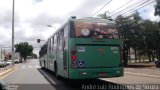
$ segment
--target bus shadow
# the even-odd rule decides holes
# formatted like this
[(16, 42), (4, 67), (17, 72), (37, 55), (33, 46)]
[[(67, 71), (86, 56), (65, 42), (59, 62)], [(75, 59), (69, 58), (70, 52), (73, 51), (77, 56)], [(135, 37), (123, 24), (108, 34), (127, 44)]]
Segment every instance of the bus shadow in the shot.
[[(50, 70), (46, 70), (39, 68), (38, 69), (38, 70), (51, 85), (57, 90), (128, 90), (126, 86), (124, 85), (117, 84), (115, 83), (102, 80), (98, 79), (90, 79), (80, 80), (76, 80), (66, 79), (61, 77), (61, 79), (59, 80), (56, 79), (53, 72), (49, 71)], [(47, 78), (45, 74), (47, 74), (47, 76), (48, 76), (56, 83), (53, 83)]]

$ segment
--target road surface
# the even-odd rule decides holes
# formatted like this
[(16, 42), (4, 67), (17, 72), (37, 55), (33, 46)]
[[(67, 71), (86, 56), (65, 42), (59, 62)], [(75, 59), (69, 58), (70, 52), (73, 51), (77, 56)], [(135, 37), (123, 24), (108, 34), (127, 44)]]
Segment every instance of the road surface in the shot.
[[(29, 60), (28, 62), (16, 65), (16, 69), (2, 78), (2, 80), (6, 83), (9, 88), (17, 88), (14, 90), (82, 90), (80, 89), (87, 90), (91, 90), (89, 89), (95, 90), (99, 89), (100, 90), (113, 89), (115, 90), (124, 89), (128, 90), (125, 88), (128, 87), (128, 89), (135, 89), (136, 85), (137, 84), (141, 85), (140, 89), (138, 90), (145, 89), (144, 86), (146, 84), (150, 84), (154, 85), (155, 84), (159, 84), (158, 89), (157, 87), (151, 90), (159, 90), (160, 88), (160, 71), (159, 69), (155, 69), (129, 68), (125, 68), (125, 73), (124, 77), (112, 78), (93, 79), (85, 80), (68, 80), (66, 79), (58, 80), (54, 77), (54, 73), (53, 73), (49, 71), (42, 70), (37, 59), (32, 59), (34, 60)], [(121, 87), (119, 88), (115, 87), (117, 86)]]

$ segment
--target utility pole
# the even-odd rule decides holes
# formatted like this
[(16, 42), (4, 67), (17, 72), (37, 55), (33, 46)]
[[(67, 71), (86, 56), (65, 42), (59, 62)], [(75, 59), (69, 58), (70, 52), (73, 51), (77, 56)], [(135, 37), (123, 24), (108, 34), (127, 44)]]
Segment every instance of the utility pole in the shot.
[(12, 5), (13, 3), (12, 8), (12, 57), (11, 55), (12, 61), (12, 66), (14, 66), (14, 4), (15, 4), (14, 0), (13, 1)]
[(1, 61), (2, 59), (2, 47), (1, 49)]

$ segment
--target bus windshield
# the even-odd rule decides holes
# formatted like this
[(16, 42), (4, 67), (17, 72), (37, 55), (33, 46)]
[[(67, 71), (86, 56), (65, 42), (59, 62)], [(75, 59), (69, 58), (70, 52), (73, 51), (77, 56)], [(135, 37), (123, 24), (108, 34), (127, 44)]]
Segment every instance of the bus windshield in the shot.
[(104, 38), (113, 39), (117, 39), (119, 38), (118, 31), (116, 28), (116, 27), (115, 23), (100, 22), (86, 21), (75, 21), (74, 23), (76, 38)]

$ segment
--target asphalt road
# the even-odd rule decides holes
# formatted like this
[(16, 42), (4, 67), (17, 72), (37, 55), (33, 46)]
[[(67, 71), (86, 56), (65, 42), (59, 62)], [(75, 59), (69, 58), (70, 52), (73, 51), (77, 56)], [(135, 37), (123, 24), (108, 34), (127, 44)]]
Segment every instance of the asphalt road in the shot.
[[(144, 69), (130, 68), (126, 68), (124, 77), (114, 78), (93, 79), (83, 80), (69, 80), (62, 78), (61, 80), (57, 80), (54, 76), (54, 73), (40, 68), (39, 63), (37, 59), (34, 59), (22, 64), (18, 64), (16, 65), (16, 69), (8, 75), (3, 78), (3, 80), (7, 85), (7, 87), (16, 90), (82, 90), (80, 89), (87, 90), (102, 90), (111, 89), (118, 90), (121, 88), (127, 90), (129, 90), (125, 88), (127, 87), (132, 90), (136, 88), (136, 84), (140, 84), (141, 86), (142, 87), (138, 86), (138, 88), (140, 87), (141, 89), (137, 89), (137, 90), (141, 90), (144, 89), (144, 84), (156, 84), (160, 84), (160, 76), (159, 78), (160, 73), (159, 71), (160, 69)], [(151, 90), (158, 90), (160, 89), (160, 85), (157, 87), (159, 88), (154, 88)]]
[(54, 76), (54, 73), (52, 72), (41, 69), (40, 67), (37, 59), (33, 59), (35, 60), (31, 60), (26, 63), (16, 65), (16, 67), (15, 71), (14, 71), (5, 77), (4, 76), (3, 80), (7, 85), (7, 87), (16, 90), (82, 90), (80, 89), (88, 90), (90, 89), (95, 90), (100, 89), (100, 88), (104, 90), (104, 89), (108, 88), (108, 85), (116, 85), (118, 84), (114, 83), (98, 79), (80, 80), (69, 80), (62, 78), (61, 80), (57, 80)]
[(7, 85), (8, 83), (8, 87), (10, 88), (14, 87), (13, 88), (18, 86), (18, 90), (45, 90), (47, 87), (47, 90), (55, 90), (55, 89), (44, 77), (39, 71), (38, 69), (40, 69), (40, 67), (38, 63), (38, 61), (36, 58), (35, 60), (31, 60), (25, 63), (16, 65), (16, 70), (7, 76), (3, 78), (3, 80)]

